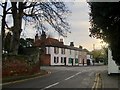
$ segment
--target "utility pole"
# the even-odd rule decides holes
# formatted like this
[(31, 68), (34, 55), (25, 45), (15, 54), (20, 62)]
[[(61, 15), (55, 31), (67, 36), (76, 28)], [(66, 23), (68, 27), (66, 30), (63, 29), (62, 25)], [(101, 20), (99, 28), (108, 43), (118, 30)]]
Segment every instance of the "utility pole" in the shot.
[(93, 44), (93, 50), (95, 50), (95, 44)]
[[(95, 50), (95, 44), (93, 44), (93, 54)], [(93, 67), (95, 62), (93, 59)], [(94, 59), (94, 54), (93, 57)]]

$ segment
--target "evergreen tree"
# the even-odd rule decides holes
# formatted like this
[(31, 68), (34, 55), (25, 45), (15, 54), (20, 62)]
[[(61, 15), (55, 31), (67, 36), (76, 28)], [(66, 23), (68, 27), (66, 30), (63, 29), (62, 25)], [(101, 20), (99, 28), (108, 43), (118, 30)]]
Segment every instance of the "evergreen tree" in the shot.
[(115, 60), (116, 64), (120, 65), (120, 51), (119, 47), (120, 43), (120, 34), (119, 36), (120, 30), (120, 12), (119, 14), (120, 10), (120, 2), (98, 2), (100, 3), (96, 2), (89, 2), (90, 9), (91, 11), (89, 15), (90, 15), (90, 20), (91, 28), (89, 29), (91, 33), (90, 36), (93, 37), (102, 39), (109, 44), (110, 47), (112, 52), (113, 60)]

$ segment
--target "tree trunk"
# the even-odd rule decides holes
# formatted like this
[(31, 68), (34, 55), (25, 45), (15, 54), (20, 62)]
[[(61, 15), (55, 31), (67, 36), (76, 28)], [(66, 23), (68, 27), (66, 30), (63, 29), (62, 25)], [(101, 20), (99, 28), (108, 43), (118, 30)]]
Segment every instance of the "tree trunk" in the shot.
[(17, 2), (11, 2), (12, 4), (12, 8), (13, 22), (13, 26), (14, 24), (13, 29), (13, 34), (11, 42), (11, 54), (16, 55), (18, 54), (19, 43), (20, 41), (20, 36), (22, 29), (21, 30), (22, 22), (22, 17), (23, 11), (22, 6), (22, 2), (19, 2), (18, 11), (17, 8)]
[(4, 49), (5, 36), (5, 24), (6, 12), (7, 3), (6, 1), (3, 8), (3, 12), (2, 23), (1, 29), (2, 37), (2, 49)]

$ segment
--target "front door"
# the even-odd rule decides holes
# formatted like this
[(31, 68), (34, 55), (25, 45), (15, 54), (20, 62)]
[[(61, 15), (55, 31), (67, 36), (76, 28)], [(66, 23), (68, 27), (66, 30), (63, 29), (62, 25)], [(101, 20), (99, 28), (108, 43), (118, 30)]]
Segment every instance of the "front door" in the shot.
[(66, 57), (64, 57), (64, 64), (66, 67)]
[(71, 59), (72, 65), (73, 67), (73, 59)]

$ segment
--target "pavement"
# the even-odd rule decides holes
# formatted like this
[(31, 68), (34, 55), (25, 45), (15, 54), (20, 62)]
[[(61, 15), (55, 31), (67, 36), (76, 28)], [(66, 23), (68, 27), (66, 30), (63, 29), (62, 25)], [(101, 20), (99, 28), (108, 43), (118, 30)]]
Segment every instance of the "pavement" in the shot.
[(107, 70), (106, 70), (102, 72), (100, 72), (102, 80), (102, 88), (105, 89), (118, 90), (120, 90), (120, 75), (116, 74), (108, 75)]

